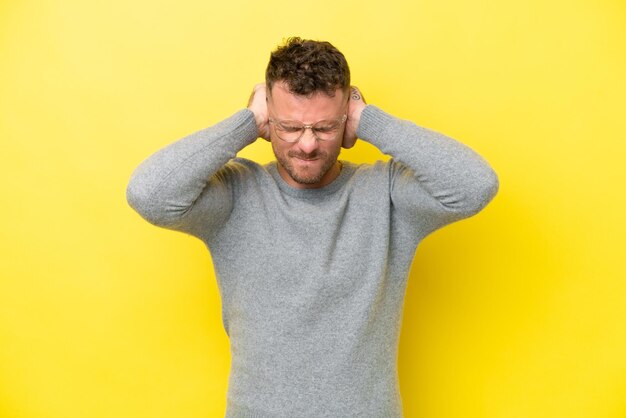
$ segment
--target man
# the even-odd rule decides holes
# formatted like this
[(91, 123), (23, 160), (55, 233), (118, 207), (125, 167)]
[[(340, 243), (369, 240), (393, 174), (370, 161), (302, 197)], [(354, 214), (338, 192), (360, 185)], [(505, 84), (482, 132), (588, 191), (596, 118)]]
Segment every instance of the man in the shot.
[[(445, 225), (477, 213), (495, 196), (498, 186), (497, 176), (485, 161), (472, 150), (451, 138), (396, 118), (365, 102), (358, 89), (350, 87), (350, 72), (344, 56), (329, 43), (292, 38), (271, 54), (264, 85), (256, 85), (247, 107), (218, 124), (199, 131), (164, 148), (143, 162), (134, 172), (127, 191), (129, 204), (151, 223), (191, 234), (201, 239), (211, 251), (222, 302), (223, 324), (230, 339), (232, 360), (226, 417), (398, 417), (403, 414), (397, 375), (397, 352), (403, 302), (409, 268), (418, 243), (428, 234)], [(340, 149), (352, 147), (358, 136), (393, 157), (389, 162), (358, 164), (338, 160)], [(259, 137), (270, 140), (277, 161), (264, 165), (236, 157), (236, 153)]]

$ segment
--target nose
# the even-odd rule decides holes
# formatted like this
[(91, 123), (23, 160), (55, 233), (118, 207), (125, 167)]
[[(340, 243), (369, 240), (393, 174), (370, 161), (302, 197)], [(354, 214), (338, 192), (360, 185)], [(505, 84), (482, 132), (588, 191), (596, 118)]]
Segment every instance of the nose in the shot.
[(309, 154), (316, 150), (319, 146), (318, 141), (314, 135), (311, 128), (307, 128), (298, 142), (298, 145), (302, 152)]

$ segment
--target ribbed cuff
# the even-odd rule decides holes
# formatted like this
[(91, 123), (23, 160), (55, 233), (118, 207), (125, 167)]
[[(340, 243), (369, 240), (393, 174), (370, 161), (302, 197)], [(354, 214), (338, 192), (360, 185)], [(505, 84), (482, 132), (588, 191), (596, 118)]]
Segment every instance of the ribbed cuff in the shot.
[(391, 115), (385, 112), (379, 108), (373, 105), (367, 105), (362, 111), (359, 124), (357, 128), (357, 136), (362, 139), (373, 144), (373, 145), (378, 146), (377, 140), (381, 138), (382, 134), (386, 128), (390, 124), (396, 119)]
[(227, 132), (231, 131), (237, 134), (231, 135), (231, 139), (236, 143), (236, 148), (241, 149), (255, 141), (259, 137), (258, 129), (254, 115), (252, 111), (246, 108), (239, 111), (227, 119), (221, 122), (225, 131)]

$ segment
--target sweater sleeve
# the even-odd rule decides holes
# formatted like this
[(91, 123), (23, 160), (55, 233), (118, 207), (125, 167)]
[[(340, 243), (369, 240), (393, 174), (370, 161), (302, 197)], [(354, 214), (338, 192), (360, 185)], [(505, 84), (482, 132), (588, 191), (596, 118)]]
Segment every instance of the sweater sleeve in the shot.
[(197, 232), (200, 219), (204, 228), (216, 226), (227, 218), (232, 208), (232, 194), (219, 170), (243, 148), (256, 140), (258, 133), (253, 113), (248, 109), (244, 109), (214, 125), (191, 134), (161, 149), (142, 162), (133, 173), (128, 184), (126, 193), (128, 204), (145, 219), (155, 225), (191, 233)]
[(399, 119), (372, 105), (367, 105), (363, 111), (357, 132), (358, 136), (392, 157), (390, 168), (391, 172), (390, 192), (392, 205), (399, 215), (421, 231), (425, 235), (447, 224), (476, 214), (490, 202), (498, 191), (499, 183), (496, 173), (482, 157), (465, 145), (440, 133), (418, 126), (412, 122)]

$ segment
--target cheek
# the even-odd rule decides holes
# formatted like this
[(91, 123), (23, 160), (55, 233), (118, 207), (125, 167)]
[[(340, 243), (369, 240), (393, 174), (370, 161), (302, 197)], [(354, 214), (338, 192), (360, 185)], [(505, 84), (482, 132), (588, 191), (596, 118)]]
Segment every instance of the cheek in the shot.
[(274, 154), (284, 154), (288, 151), (289, 147), (289, 144), (285, 143), (285, 142), (278, 139), (279, 138), (272, 137), (271, 140), (272, 147), (274, 152)]
[(331, 156), (335, 156), (338, 155), (341, 149), (341, 141), (337, 140), (330, 143), (326, 144), (325, 143), (323, 147), (321, 147), (324, 152)]

